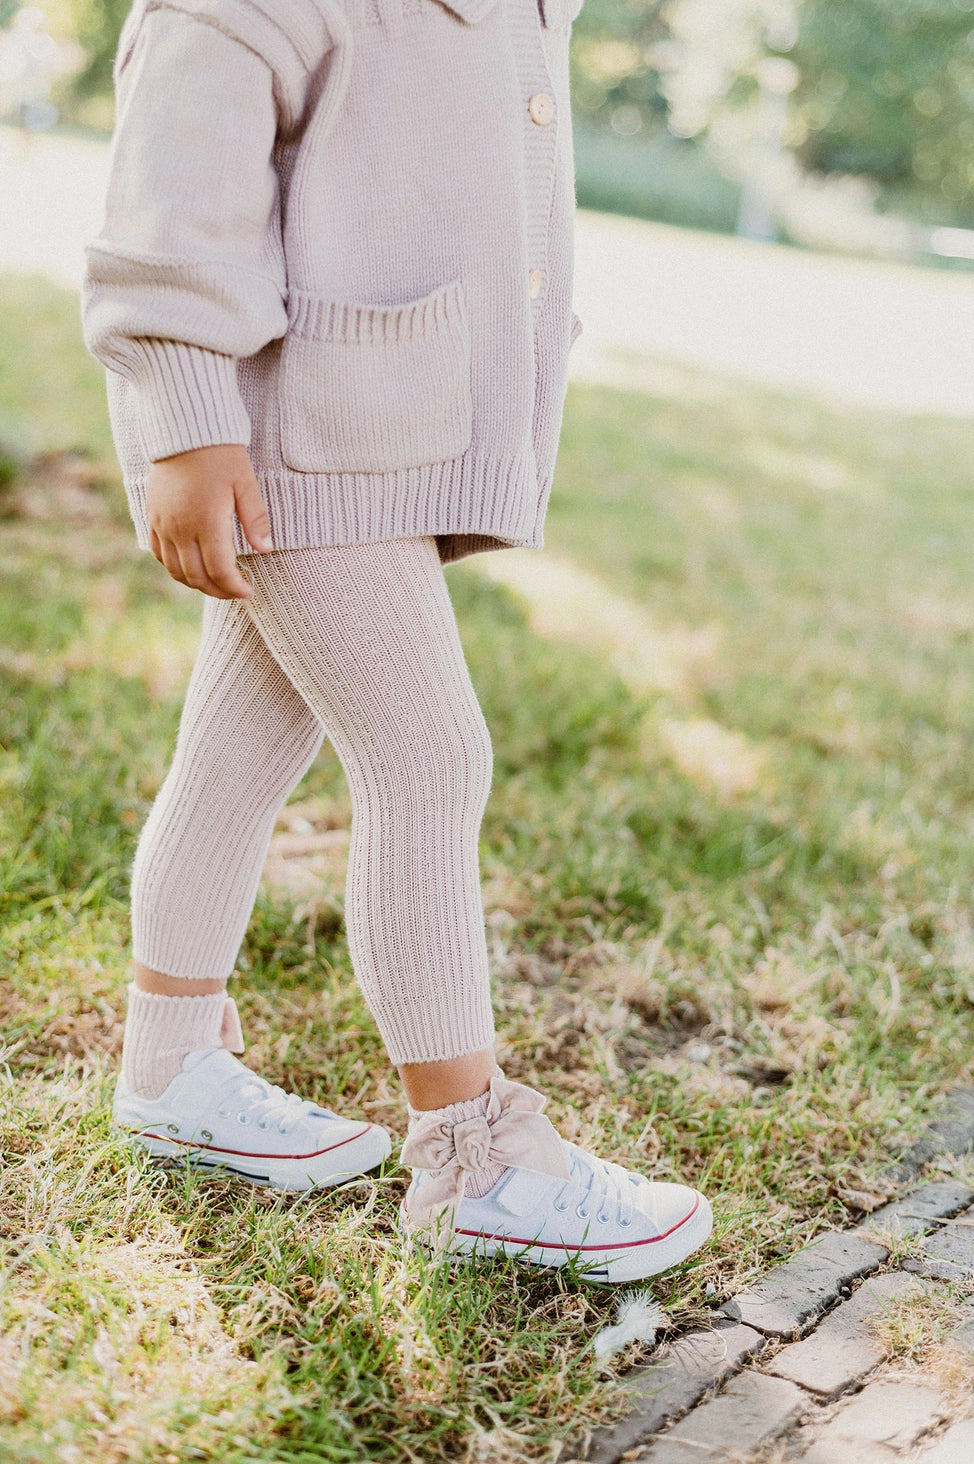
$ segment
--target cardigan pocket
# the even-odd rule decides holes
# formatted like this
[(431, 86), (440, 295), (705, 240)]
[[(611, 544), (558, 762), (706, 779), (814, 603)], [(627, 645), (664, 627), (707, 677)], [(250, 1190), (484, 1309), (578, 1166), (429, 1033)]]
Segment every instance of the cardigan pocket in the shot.
[(337, 302), (305, 291), (291, 290), (288, 305), (289, 326), (282, 345), (280, 414), (282, 458), (287, 466), (300, 472), (388, 472), (456, 458), (468, 449), (472, 435), (471, 340), (464, 283), (456, 279), (421, 297), (393, 306)]

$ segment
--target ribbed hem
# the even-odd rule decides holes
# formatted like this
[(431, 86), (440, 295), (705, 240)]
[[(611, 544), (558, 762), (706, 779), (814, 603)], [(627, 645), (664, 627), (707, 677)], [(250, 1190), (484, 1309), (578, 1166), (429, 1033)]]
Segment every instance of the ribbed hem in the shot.
[[(464, 552), (508, 546), (544, 548), (543, 529), (549, 494), (540, 492), (530, 455), (508, 460), (467, 454), (453, 460), (384, 473), (317, 474), (257, 469), (257, 478), (271, 522), (272, 547), (281, 550), (419, 536), (461, 536)], [(150, 550), (144, 478), (124, 478), (139, 548)], [(234, 519), (234, 550), (238, 555), (254, 552)]]
[(320, 343), (336, 341), (346, 344), (370, 344), (416, 340), (437, 329), (466, 318), (462, 290), (458, 282), (451, 282), (408, 306), (383, 306), (325, 300), (318, 295), (293, 287), (289, 293), (289, 334), (310, 336)]
[(466, 990), (453, 992), (450, 998), (419, 1019), (414, 1011), (403, 1009), (401, 1003), (390, 1001), (373, 1008), (373, 1016), (379, 1029), (390, 1060), (394, 1066), (447, 1061), (494, 1049), (496, 1034), (489, 982), (469, 984)]
[(484, 1093), (471, 1100), (462, 1100), (435, 1110), (417, 1110), (407, 1103), (407, 1111), (410, 1123), (414, 1124), (432, 1112), (446, 1123), (455, 1124), (471, 1118), (485, 1116), (488, 1109), (491, 1095), (489, 1085)]
[(152, 338), (130, 340), (127, 355), (133, 367), (140, 433), (147, 458), (152, 461), (200, 447), (232, 443), (250, 446), (251, 424), (239, 391), (235, 358), (179, 342)]
[[(132, 954), (135, 961), (153, 971), (177, 979), (229, 980), (240, 948), (240, 937), (235, 925), (224, 919), (211, 917), (206, 928), (206, 936), (196, 931), (191, 944), (186, 938), (185, 930), (181, 929), (178, 912), (165, 908), (135, 909), (132, 913)], [(227, 868), (237, 868), (231, 863)]]

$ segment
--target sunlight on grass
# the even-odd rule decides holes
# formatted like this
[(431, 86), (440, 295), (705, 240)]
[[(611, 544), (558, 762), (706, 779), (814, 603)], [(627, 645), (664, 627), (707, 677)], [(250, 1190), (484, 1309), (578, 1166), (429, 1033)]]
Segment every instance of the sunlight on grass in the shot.
[(604, 655), (614, 671), (636, 692), (665, 692), (680, 699), (689, 696), (711, 666), (718, 652), (719, 630), (715, 625), (698, 630), (654, 624), (644, 608), (617, 593), (577, 563), (531, 550), (519, 549), (482, 556), (471, 565), (494, 582), (513, 590), (528, 609), (528, 623), (536, 634), (564, 640)]
[[(857, 1200), (892, 1195), (884, 1167), (910, 1141), (938, 1091), (971, 1077), (974, 646), (968, 556), (974, 426), (848, 413), (701, 378), (698, 391), (650, 393), (572, 386), (544, 554), (507, 551), (449, 569), (449, 586), (495, 748), (495, 782), (481, 834), (484, 899), (502, 1063), (508, 1076), (546, 1090), (552, 1119), (569, 1138), (656, 1177), (698, 1182), (712, 1196), (718, 1224), (712, 1244), (652, 1287), (676, 1329), (709, 1319), (720, 1300), (822, 1229), (861, 1218)], [(127, 882), (137, 836), (170, 760), (201, 607), (135, 547), (116, 480), (98, 456), (106, 431), (100, 373), (75, 340), (71, 298), (31, 283), (1, 284), (14, 307), (0, 373), (0, 422), (16, 422), (18, 442), (77, 453), (30, 463), (3, 493), (0, 593), (0, 1229), (0, 1454), (39, 1464), (203, 1459), (284, 1464), (371, 1459), (527, 1464), (578, 1446), (586, 1422), (613, 1412), (618, 1372), (642, 1355), (636, 1345), (602, 1371), (590, 1342), (615, 1313), (612, 1292), (508, 1265), (444, 1266), (402, 1247), (395, 1218), (407, 1177), (398, 1167), (339, 1191), (292, 1197), (148, 1163), (112, 1136), (107, 1112), (120, 1050), (128, 958)], [(404, 1104), (352, 976), (342, 920), (350, 799), (338, 759), (327, 743), (279, 823), (234, 984), (253, 1067), (321, 1102), (404, 1131)], [(42, 368), (31, 393), (10, 363), (31, 360), (34, 313), (70, 360), (61, 433)], [(899, 1350), (947, 1347), (941, 1323), (903, 1319)]]

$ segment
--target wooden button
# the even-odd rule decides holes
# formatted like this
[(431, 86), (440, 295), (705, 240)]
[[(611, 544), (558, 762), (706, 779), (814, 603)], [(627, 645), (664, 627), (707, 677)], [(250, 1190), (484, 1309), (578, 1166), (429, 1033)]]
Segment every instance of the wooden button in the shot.
[(529, 272), (529, 295), (531, 299), (536, 298), (540, 293), (542, 282), (542, 276), (540, 270), (534, 269)]
[(541, 126), (548, 125), (554, 118), (554, 100), (548, 93), (540, 92), (530, 98), (528, 106), (529, 114), (534, 123)]

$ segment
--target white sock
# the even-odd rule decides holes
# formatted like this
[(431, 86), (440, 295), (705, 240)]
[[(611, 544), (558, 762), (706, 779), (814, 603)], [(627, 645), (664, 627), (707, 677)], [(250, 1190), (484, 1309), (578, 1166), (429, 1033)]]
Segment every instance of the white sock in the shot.
[[(222, 991), (207, 995), (170, 996), (146, 992), (131, 983), (128, 988), (128, 1005), (123, 1044), (122, 1069), (126, 1081), (132, 1089), (151, 1100), (159, 1097), (182, 1068), (184, 1058), (190, 1052), (224, 1045), (224, 1020), (233, 1001)], [(242, 1042), (234, 1043), (231, 1050), (242, 1050)], [(231, 1043), (238, 1032), (230, 1028)]]

